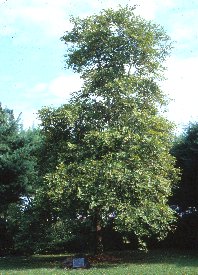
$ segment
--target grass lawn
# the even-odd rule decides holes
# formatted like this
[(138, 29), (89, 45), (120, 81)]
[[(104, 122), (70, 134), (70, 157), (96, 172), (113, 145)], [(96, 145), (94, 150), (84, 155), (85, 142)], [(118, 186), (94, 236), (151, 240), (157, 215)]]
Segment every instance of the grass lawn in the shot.
[(189, 274), (198, 275), (198, 251), (180, 251), (157, 250), (146, 253), (129, 251), (109, 253), (97, 258), (90, 258), (91, 264), (91, 268), (87, 270), (80, 269), (70, 270), (63, 269), (62, 264), (66, 256), (64, 255), (39, 255), (28, 257), (0, 257), (0, 275), (50, 275), (48, 274), (54, 275), (73, 274), (77, 275), (86, 274), (109, 275), (107, 274), (118, 275), (162, 275), (160, 274), (169, 275), (191, 275)]

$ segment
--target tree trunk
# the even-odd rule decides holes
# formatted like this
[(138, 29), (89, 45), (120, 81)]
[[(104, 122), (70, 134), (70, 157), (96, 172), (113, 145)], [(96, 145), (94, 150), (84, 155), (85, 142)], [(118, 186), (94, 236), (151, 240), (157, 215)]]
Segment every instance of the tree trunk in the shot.
[(95, 256), (97, 254), (101, 254), (103, 251), (102, 234), (102, 229), (100, 223), (99, 215), (99, 211), (97, 209), (95, 214), (94, 221), (94, 252)]

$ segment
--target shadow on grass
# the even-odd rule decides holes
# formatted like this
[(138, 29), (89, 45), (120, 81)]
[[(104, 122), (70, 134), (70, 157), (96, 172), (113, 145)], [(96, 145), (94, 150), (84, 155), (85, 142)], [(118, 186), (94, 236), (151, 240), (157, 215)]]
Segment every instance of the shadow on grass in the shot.
[[(198, 250), (184, 251), (171, 250), (165, 249), (167, 250), (154, 250), (147, 253), (142, 252), (138, 251), (119, 251), (110, 253), (106, 253), (102, 255), (96, 256), (87, 256), (90, 262), (92, 267), (102, 268), (106, 268), (115, 267), (120, 265), (125, 266), (129, 264), (134, 264), (138, 265), (147, 264), (173, 264), (179, 267), (198, 267)], [(37, 255), (39, 256), (21, 257), (0, 257), (0, 270), (26, 269), (51, 268), (63, 269), (63, 261), (66, 259), (67, 255)]]
[[(174, 264), (174, 265), (182, 268), (183, 267), (198, 267), (198, 250), (184, 250), (186, 251), (177, 250), (169, 249), (171, 250), (165, 249), (167, 250), (156, 250), (150, 251), (147, 253), (139, 251), (129, 251), (119, 252), (109, 253), (110, 257), (112, 255), (115, 259), (115, 261), (110, 262), (106, 261), (105, 261), (101, 263), (97, 262), (96, 264), (98, 267), (105, 268), (109, 268), (109, 266), (116, 266), (119, 264), (125, 265), (132, 264), (140, 265), (145, 264), (145, 265), (154, 264)], [(117, 258), (117, 262), (116, 263), (116, 258)]]
[(39, 255), (37, 256), (26, 256), (28, 257), (23, 256), (11, 257), (13, 256), (5, 257), (1, 257), (0, 260), (0, 270), (20, 269), (29, 269), (48, 268), (62, 268), (62, 264), (66, 256), (48, 255)]

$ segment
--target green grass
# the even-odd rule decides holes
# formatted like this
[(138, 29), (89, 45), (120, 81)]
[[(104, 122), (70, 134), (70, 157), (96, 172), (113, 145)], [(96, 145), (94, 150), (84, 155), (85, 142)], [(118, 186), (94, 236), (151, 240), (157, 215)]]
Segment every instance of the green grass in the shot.
[(64, 255), (39, 255), (28, 257), (0, 257), (0, 275), (50, 275), (59, 275), (68, 274), (79, 275), (83, 274), (88, 275), (148, 275), (162, 275), (160, 274), (169, 275), (198, 275), (198, 251), (169, 251), (155, 250), (146, 254), (141, 252), (115, 252), (112, 254), (106, 254), (105, 258), (103, 258), (103, 262), (98, 261), (98, 259), (95, 259), (90, 269), (86, 270), (81, 269), (71, 270), (66, 270), (62, 268), (62, 263), (66, 256)]

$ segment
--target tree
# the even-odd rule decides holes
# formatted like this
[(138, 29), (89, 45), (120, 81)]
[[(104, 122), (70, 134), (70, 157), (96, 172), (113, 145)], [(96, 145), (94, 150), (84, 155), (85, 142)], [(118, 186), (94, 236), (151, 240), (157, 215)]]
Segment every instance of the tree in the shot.
[(158, 83), (163, 74), (163, 62), (170, 50), (171, 46), (169, 39), (162, 28), (135, 15), (133, 8), (127, 6), (114, 11), (110, 9), (102, 11), (99, 15), (95, 15), (82, 19), (72, 17), (73, 29), (65, 34), (61, 39), (67, 44), (66, 64), (76, 72), (80, 73), (84, 81), (84, 85), (80, 91), (73, 95), (69, 103), (55, 109), (45, 108), (40, 111), (41, 125), (43, 131), (50, 144), (56, 144), (57, 151), (56, 156), (56, 168), (45, 176), (48, 197), (60, 208), (63, 204), (65, 208), (72, 209), (77, 219), (79, 215), (91, 223), (95, 231), (96, 252), (102, 245), (102, 229), (104, 229), (112, 218), (115, 230), (135, 233), (142, 247), (149, 236), (153, 235), (163, 238), (171, 227), (171, 223), (174, 219), (174, 215), (168, 204), (172, 186), (177, 181), (177, 171), (174, 167), (174, 159), (169, 153), (172, 142), (172, 124), (160, 115), (160, 110), (167, 103)]
[(198, 164), (198, 123), (190, 123), (183, 134), (179, 137), (177, 139), (171, 151), (174, 156), (176, 157), (177, 161), (177, 166), (181, 168), (181, 179), (179, 183), (178, 188), (174, 190), (174, 195), (172, 199), (172, 203), (179, 205), (184, 211), (189, 207), (194, 207), (198, 208), (198, 168), (197, 170)]
[[(10, 244), (11, 240), (5, 244), (8, 233), (8, 210), (11, 204), (25, 202), (25, 197), (26, 200), (34, 194), (34, 189), (37, 183), (38, 178), (37, 169), (37, 164), (35, 152), (37, 151), (37, 148), (40, 141), (38, 133), (36, 130), (23, 131), (20, 121), (20, 116), (17, 120), (14, 117), (13, 111), (7, 108), (3, 109), (0, 104), (0, 186), (1, 184), (0, 193), (0, 222), (5, 233), (5, 235), (2, 234), (0, 240), (1, 243), (0, 250), (6, 250)], [(14, 236), (10, 236), (11, 239)]]
[(20, 118), (16, 119), (14, 117), (13, 111), (9, 109), (0, 107), (0, 119), (1, 123), (0, 128), (0, 150), (1, 154), (0, 159), (0, 181), (1, 185), (0, 198), (0, 203), (2, 208), (6, 207), (10, 203), (18, 202), (22, 196), (26, 196), (31, 189), (34, 182), (36, 182), (37, 173), (36, 168), (36, 158), (32, 152), (36, 153), (37, 148), (40, 141), (39, 135), (36, 130), (23, 131), (20, 122)]
[(171, 150), (172, 155), (176, 157), (176, 164), (181, 170), (181, 178), (178, 183), (178, 184), (173, 190), (173, 195), (170, 200), (170, 204), (175, 208), (178, 214), (178, 219), (176, 224), (177, 228), (174, 234), (169, 234), (168, 238), (166, 239), (164, 244), (169, 247), (176, 247), (188, 249), (190, 248), (197, 249), (198, 245), (198, 236), (197, 232), (198, 224), (198, 171), (198, 123), (189, 123), (189, 124), (184, 131), (180, 136), (176, 137), (175, 141)]

